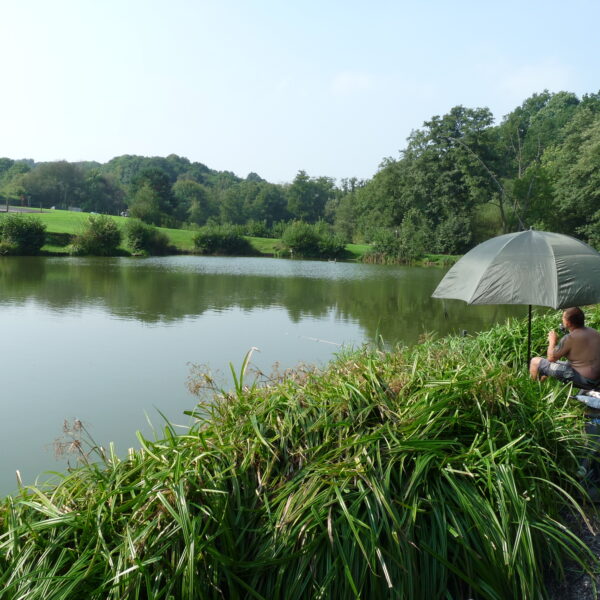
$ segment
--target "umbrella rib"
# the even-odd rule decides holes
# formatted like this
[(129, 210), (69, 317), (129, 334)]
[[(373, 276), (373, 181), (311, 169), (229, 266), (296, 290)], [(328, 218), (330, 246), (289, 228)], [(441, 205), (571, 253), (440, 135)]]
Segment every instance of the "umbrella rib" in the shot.
[(549, 246), (552, 257), (552, 267), (553, 281), (552, 283), (554, 288), (553, 291), (553, 297), (556, 298), (556, 303), (559, 304), (559, 300), (558, 295), (559, 291), (558, 286), (558, 270), (556, 264), (556, 258), (554, 248), (553, 246), (549, 244), (546, 239), (546, 244)]

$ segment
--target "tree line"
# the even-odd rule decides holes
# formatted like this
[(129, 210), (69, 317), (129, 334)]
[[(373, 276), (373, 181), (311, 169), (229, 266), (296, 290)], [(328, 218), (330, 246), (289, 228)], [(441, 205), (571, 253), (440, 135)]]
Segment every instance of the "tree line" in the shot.
[(271, 184), (253, 172), (243, 179), (228, 171), (216, 171), (180, 156), (152, 157), (125, 155), (114, 158), (105, 164), (93, 162), (73, 163), (65, 161), (36, 163), (32, 160), (15, 160), (0, 157), (0, 197), (13, 204), (47, 208), (53, 207), (64, 209), (76, 207), (88, 212), (108, 214), (126, 213), (150, 224), (176, 228), (188, 225), (214, 225), (223, 224), (248, 225), (256, 235), (269, 233), (274, 224), (299, 220), (314, 224), (324, 217), (326, 204), (339, 192), (332, 177), (310, 177), (301, 170), (291, 184)]
[(496, 124), (489, 108), (454, 107), (444, 116), (435, 116), (411, 133), (397, 158), (385, 158), (373, 178), (366, 180), (311, 176), (301, 169), (291, 183), (272, 184), (253, 172), (243, 179), (231, 172), (213, 170), (204, 165), (173, 154), (166, 157), (119, 156), (103, 164), (95, 162), (43, 162), (0, 158), (0, 193), (3, 202), (58, 208), (78, 207), (85, 211), (109, 214), (127, 214), (153, 225), (180, 227), (241, 225), (249, 236), (280, 237), (292, 221), (328, 227), (341, 241), (373, 243), (375, 257), (409, 260), (426, 252), (457, 254), (494, 235), (531, 227), (576, 235), (597, 246), (600, 242), (600, 92), (578, 98), (574, 93), (545, 91), (531, 96)]
[(336, 212), (338, 227), (345, 226), (349, 235), (367, 235), (383, 248), (395, 245), (400, 252), (423, 251), (457, 254), (492, 236), (531, 227), (575, 235), (597, 245), (600, 241), (596, 226), (600, 219), (600, 93), (585, 95), (580, 99), (570, 92), (552, 93), (545, 91), (531, 96), (496, 125), (489, 109), (456, 106), (446, 115), (434, 117), (409, 136), (407, 145), (398, 159), (385, 159), (375, 176), (350, 195), (344, 196)]

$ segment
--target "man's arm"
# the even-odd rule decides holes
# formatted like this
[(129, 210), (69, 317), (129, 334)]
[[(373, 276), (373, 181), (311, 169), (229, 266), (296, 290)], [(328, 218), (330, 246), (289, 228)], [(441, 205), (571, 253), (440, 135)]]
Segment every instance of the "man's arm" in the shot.
[(568, 355), (570, 345), (569, 344), (570, 339), (569, 335), (564, 336), (564, 338), (558, 343), (558, 336), (554, 330), (551, 330), (548, 335), (548, 342), (547, 359), (551, 362), (555, 362), (564, 356)]

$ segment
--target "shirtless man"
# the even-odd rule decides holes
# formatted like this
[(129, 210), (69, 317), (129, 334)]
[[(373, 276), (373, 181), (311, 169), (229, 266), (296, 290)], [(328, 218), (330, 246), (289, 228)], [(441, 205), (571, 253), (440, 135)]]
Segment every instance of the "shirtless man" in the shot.
[[(563, 326), (570, 332), (558, 342), (558, 334), (553, 330), (548, 333), (548, 344), (547, 358), (537, 357), (533, 358), (530, 363), (530, 374), (533, 379), (549, 376), (566, 383), (572, 382), (575, 387), (590, 389), (600, 385), (600, 332), (584, 326), (584, 314), (580, 308), (574, 307), (565, 310), (562, 317)], [(558, 362), (561, 357), (566, 357), (567, 361)]]

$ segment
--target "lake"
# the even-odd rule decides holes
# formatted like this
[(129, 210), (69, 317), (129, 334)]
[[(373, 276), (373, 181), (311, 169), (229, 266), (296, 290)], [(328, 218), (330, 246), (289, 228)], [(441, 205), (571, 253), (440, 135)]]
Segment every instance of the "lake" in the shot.
[(68, 258), (0, 257), (0, 364), (3, 417), (0, 423), (0, 494), (16, 489), (15, 469), (19, 469), (25, 484), (34, 482), (44, 470), (64, 471), (67, 458), (55, 458), (55, 450), (71, 439), (63, 433), (63, 421), (81, 420), (97, 443), (106, 446), (113, 440), (120, 455), (137, 446), (136, 429), (152, 437), (152, 425), (160, 431), (162, 415), (182, 427), (190, 422), (183, 412), (194, 407), (196, 398), (186, 389), (191, 365), (202, 365), (228, 386), (230, 362), (239, 371), (245, 354), (253, 347), (252, 367), (267, 374), (303, 363), (323, 365), (343, 347), (368, 343), (413, 344), (428, 331), (439, 335), (466, 330), (472, 334), (510, 316), (525, 316), (526, 307), (468, 306), (463, 302), (433, 300), (430, 295), (446, 271), (439, 269), (261, 258), (231, 258), (182, 256), (161, 258)]

